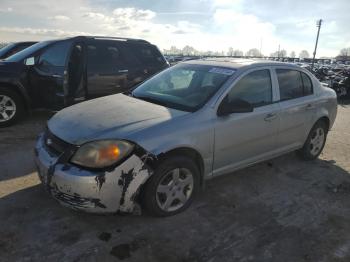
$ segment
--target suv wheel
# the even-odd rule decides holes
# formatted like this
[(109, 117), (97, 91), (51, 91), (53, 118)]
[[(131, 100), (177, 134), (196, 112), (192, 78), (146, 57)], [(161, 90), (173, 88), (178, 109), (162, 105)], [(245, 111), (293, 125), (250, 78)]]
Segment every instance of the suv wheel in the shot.
[(9, 126), (13, 124), (24, 115), (24, 108), (22, 102), (22, 100), (16, 92), (7, 88), (0, 88), (0, 127), (4, 127)]
[(326, 124), (322, 121), (318, 121), (313, 127), (310, 132), (306, 141), (302, 149), (299, 150), (299, 155), (305, 160), (311, 160), (315, 159), (319, 156), (323, 149), (325, 144), (327, 135), (327, 131)]
[(188, 208), (192, 201), (199, 187), (199, 172), (195, 163), (190, 159), (182, 157), (173, 157), (165, 160), (157, 167), (154, 174), (146, 184), (144, 189), (143, 200), (144, 206), (150, 214), (158, 216), (169, 216), (174, 215)]

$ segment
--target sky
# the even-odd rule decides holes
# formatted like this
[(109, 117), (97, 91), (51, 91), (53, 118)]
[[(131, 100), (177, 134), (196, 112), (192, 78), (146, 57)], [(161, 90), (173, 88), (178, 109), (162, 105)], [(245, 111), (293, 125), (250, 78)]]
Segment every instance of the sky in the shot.
[(304, 49), (312, 54), (317, 33), (316, 22), (321, 17), (324, 21), (321, 31), (317, 57), (329, 57), (338, 55), (341, 48), (350, 47), (350, 0), (344, 0), (243, 0), (93, 0), (0, 0), (0, 42), (7, 42), (27, 40), (44, 40), (76, 35), (96, 35), (139, 38), (145, 39), (155, 44), (161, 49), (169, 49), (172, 45), (181, 48), (187, 45), (191, 46), (200, 51), (223, 51), (227, 52), (229, 47), (241, 50), (245, 52), (252, 48), (261, 48), (263, 54), (267, 55), (278, 50), (278, 45), (289, 53), (294, 50), (297, 55)]

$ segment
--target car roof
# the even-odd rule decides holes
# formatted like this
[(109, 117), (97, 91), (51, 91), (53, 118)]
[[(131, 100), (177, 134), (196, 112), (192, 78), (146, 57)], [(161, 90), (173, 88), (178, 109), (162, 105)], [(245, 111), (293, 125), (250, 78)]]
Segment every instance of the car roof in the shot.
[(17, 45), (26, 44), (30, 44), (32, 45), (38, 42), (36, 41), (23, 41), (19, 42), (15, 42), (13, 43)]
[(120, 41), (127, 42), (131, 42), (147, 44), (151, 44), (151, 43), (145, 40), (141, 39), (128, 38), (118, 37), (100, 36), (85, 36), (81, 35), (77, 36), (61, 38), (48, 40), (54, 42), (58, 41), (62, 41), (72, 39), (87, 39), (104, 40)]
[(297, 68), (301, 68), (300, 67), (294, 64), (282, 62), (268, 60), (258, 59), (249, 59), (235, 58), (231, 58), (227, 57), (229, 58), (207, 58), (182, 62), (182, 63), (189, 64), (207, 65), (211, 66), (224, 67), (228, 68), (237, 69), (245, 67), (271, 66), (289, 66)]

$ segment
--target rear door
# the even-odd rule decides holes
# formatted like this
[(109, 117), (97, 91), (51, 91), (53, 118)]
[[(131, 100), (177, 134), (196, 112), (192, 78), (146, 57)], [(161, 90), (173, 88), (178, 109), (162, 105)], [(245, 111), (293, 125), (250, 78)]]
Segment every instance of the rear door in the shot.
[(124, 56), (118, 43), (118, 41), (110, 40), (90, 40), (87, 44), (87, 91), (89, 97), (95, 97), (109, 95), (125, 91), (127, 86), (128, 78), (128, 68)]
[(283, 151), (288, 151), (302, 146), (312, 126), (315, 115), (315, 96), (313, 93), (312, 81), (308, 75), (295, 69), (281, 68), (276, 68), (276, 75), (279, 88), (279, 92), (280, 100), (279, 104), (281, 111), (281, 117), (278, 140), (278, 147)]
[(35, 65), (29, 69), (29, 84), (33, 87), (30, 89), (34, 91), (35, 103), (41, 107), (49, 108), (55, 110), (61, 108), (65, 105), (65, 95), (67, 92), (67, 58), (71, 45), (71, 41), (59, 41), (49, 46), (45, 49), (37, 56)]

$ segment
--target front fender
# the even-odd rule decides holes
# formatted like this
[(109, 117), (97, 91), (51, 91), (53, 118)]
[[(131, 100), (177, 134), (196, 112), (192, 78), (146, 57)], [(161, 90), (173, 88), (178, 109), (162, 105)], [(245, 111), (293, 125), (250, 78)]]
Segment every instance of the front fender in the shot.
[(206, 131), (208, 132), (188, 134), (171, 135), (163, 137), (155, 137), (154, 139), (150, 140), (143, 141), (143, 140), (138, 141), (138, 144), (148, 152), (154, 156), (158, 157), (171, 151), (178, 149), (189, 149), (197, 152), (201, 157), (203, 161), (203, 173), (204, 177), (205, 177), (211, 174), (212, 170), (213, 158), (214, 132), (213, 128)]

